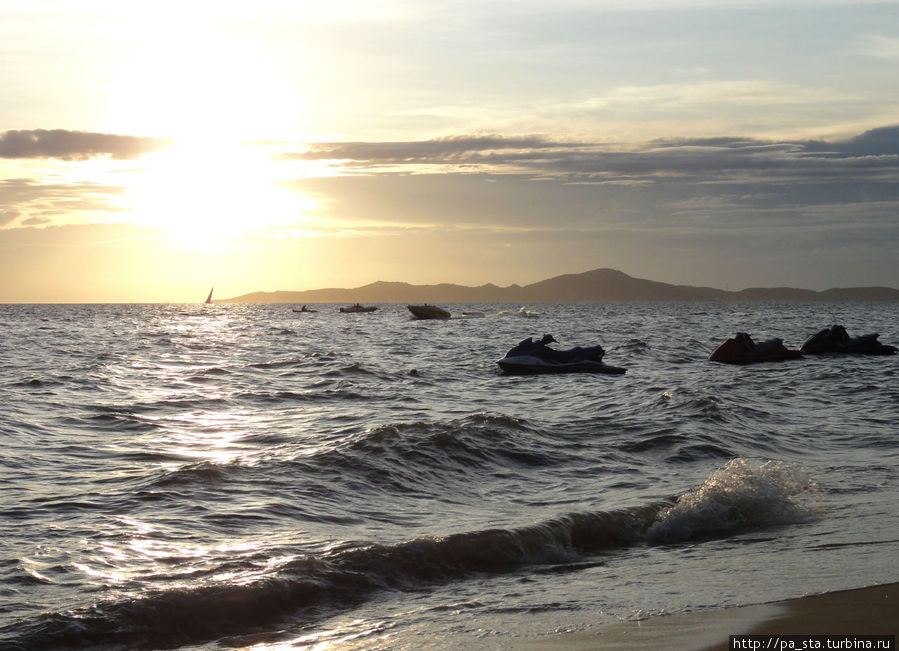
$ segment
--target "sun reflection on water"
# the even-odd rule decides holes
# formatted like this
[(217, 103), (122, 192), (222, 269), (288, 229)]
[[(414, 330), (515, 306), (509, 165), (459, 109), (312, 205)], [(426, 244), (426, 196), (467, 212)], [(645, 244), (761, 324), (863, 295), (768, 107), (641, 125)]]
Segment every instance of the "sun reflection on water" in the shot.
[[(328, 628), (287, 641), (275, 643), (261, 643), (246, 648), (251, 649), (269, 651), (277, 651), (291, 649), (303, 649), (309, 651), (323, 651), (327, 649), (340, 649), (345, 650), (369, 648), (373, 646), (373, 636), (379, 637), (382, 645), (386, 642), (393, 624), (382, 621), (369, 621), (362, 619), (353, 619)], [(387, 648), (382, 646), (378, 648)]]
[[(129, 516), (118, 515), (111, 519), (119, 526), (106, 529), (101, 544), (87, 539), (82, 540), (82, 547), (87, 555), (70, 563), (82, 575), (111, 586), (139, 588), (146, 582), (165, 588), (196, 587), (197, 583), (224, 584), (237, 586), (251, 584), (273, 574), (297, 558), (291, 554), (277, 554), (274, 550), (284, 542), (273, 536), (225, 540), (209, 544), (166, 533), (164, 526), (153, 526)], [(35, 561), (33, 574), (40, 576)]]
[(223, 412), (198, 412), (185, 416), (179, 416), (179, 422), (188, 424), (171, 428), (166, 447), (167, 452), (180, 457), (198, 459), (220, 465), (224, 465), (235, 462), (248, 452), (248, 446), (241, 445), (240, 441), (249, 435), (245, 425), (251, 416), (244, 408)]

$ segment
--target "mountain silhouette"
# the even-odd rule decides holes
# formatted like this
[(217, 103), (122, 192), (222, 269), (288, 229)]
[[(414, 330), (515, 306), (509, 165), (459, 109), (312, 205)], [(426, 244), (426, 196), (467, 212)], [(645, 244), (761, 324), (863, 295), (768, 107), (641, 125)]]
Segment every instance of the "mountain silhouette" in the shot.
[(750, 288), (736, 291), (672, 284), (635, 278), (614, 269), (597, 269), (577, 274), (567, 274), (523, 286), (513, 284), (504, 288), (491, 284), (472, 287), (453, 284), (415, 285), (403, 282), (376, 282), (356, 288), (332, 288), (297, 291), (257, 292), (215, 301), (219, 303), (338, 303), (342, 302), (397, 303), (437, 302), (450, 303), (588, 302), (639, 302), (752, 301), (899, 301), (899, 290), (887, 287), (836, 288), (820, 291), (796, 288)]

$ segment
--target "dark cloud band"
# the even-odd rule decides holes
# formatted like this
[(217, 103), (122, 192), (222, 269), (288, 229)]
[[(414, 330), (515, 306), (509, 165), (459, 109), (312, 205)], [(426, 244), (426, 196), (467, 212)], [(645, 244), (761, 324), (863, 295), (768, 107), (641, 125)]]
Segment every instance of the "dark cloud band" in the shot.
[(18, 159), (39, 158), (53, 158), (65, 160), (80, 160), (98, 157), (110, 157), (116, 159), (134, 159), (148, 153), (171, 147), (171, 142), (167, 139), (75, 131), (58, 129), (50, 130), (39, 129), (35, 130), (10, 130), (0, 134), (0, 158)]
[(554, 141), (533, 136), (519, 138), (464, 136), (424, 141), (384, 142), (309, 143), (305, 152), (282, 154), (285, 160), (333, 160), (348, 168), (369, 168), (424, 165), (457, 167), (461, 165), (497, 171), (505, 168), (538, 175), (552, 175), (576, 180), (605, 182), (644, 179), (696, 178), (705, 181), (742, 175), (780, 179), (841, 178), (845, 175), (890, 175), (899, 172), (899, 125), (873, 129), (847, 141), (811, 141), (795, 140), (771, 141), (732, 137), (659, 140), (630, 147), (589, 142)]

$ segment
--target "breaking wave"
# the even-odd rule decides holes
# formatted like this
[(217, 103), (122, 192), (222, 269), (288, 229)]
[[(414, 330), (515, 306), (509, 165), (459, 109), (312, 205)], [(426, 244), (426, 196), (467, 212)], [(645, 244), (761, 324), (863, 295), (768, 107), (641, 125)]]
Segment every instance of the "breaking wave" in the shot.
[[(356, 605), (381, 591), (408, 591), (476, 576), (535, 571), (547, 566), (579, 566), (587, 556), (648, 544), (670, 544), (789, 524), (811, 517), (815, 512), (795, 501), (800, 495), (814, 493), (815, 484), (804, 470), (789, 464), (734, 459), (714, 472), (702, 485), (678, 497), (619, 510), (569, 513), (527, 526), (466, 532), (442, 537), (423, 537), (395, 544), (346, 544), (318, 555), (302, 555), (280, 567), (275, 574), (250, 582), (219, 582), (192, 589), (175, 588), (148, 593), (141, 597), (100, 603), (78, 611), (50, 614), (25, 624), (5, 627), (1, 638), (12, 648), (57, 647), (99, 645), (111, 648), (168, 647), (259, 634), (285, 622), (308, 623)], [(193, 470), (206, 473), (209, 469), (200, 465)], [(265, 635), (270, 642), (276, 632)]]

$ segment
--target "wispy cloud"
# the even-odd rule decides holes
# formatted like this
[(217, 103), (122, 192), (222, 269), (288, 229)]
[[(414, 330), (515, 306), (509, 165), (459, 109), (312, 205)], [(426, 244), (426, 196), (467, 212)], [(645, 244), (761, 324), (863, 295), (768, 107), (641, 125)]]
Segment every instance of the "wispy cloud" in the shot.
[(8, 206), (0, 212), (0, 227), (12, 224), (18, 220), (21, 225), (37, 225), (60, 221), (65, 222), (77, 222), (92, 218), (104, 218), (121, 211), (115, 204), (115, 200), (124, 193), (125, 189), (119, 186), (85, 182), (71, 183), (49, 183), (27, 178), (15, 178), (11, 179), (0, 179), (0, 205)]
[(685, 107), (736, 104), (775, 105), (792, 104), (806, 104), (814, 102), (833, 101), (852, 98), (844, 92), (838, 93), (825, 89), (786, 84), (760, 80), (720, 80), (691, 83), (624, 86), (612, 88), (606, 93), (566, 106), (569, 111), (590, 110), (615, 106), (637, 108), (649, 105), (659, 108)]
[(802, 179), (821, 182), (866, 176), (872, 179), (899, 175), (899, 125), (871, 130), (847, 141), (786, 140), (774, 141), (727, 136), (714, 138), (666, 139), (631, 146), (583, 141), (557, 141), (536, 136), (509, 138), (497, 136), (462, 136), (425, 141), (383, 142), (310, 143), (305, 151), (281, 154), (285, 160), (329, 160), (342, 167), (373, 172), (386, 167), (396, 171), (456, 171), (545, 175), (580, 182), (616, 182), (695, 178), (703, 182), (735, 181), (747, 177), (772, 180)]
[[(812, 246), (838, 260), (845, 242), (867, 247), (881, 274), (892, 247), (899, 243), (896, 219), (899, 201), (899, 125), (873, 129), (846, 140), (764, 139), (735, 136), (660, 139), (631, 145), (536, 137), (464, 136), (429, 141), (310, 144), (301, 155), (304, 160), (321, 160), (352, 173), (297, 179), (290, 187), (330, 198), (328, 216), (337, 228), (356, 230), (363, 215), (366, 230), (410, 228), (451, 238), (467, 232), (471, 240), (490, 241), (495, 250), (509, 242), (564, 246), (589, 260), (592, 254), (587, 242), (606, 247), (614, 240), (620, 250), (652, 251), (668, 264), (683, 264), (667, 247), (691, 251), (700, 261), (712, 251), (718, 256), (764, 260), (771, 251), (783, 255), (799, 246)], [(830, 283), (838, 284), (838, 272), (830, 270)], [(618, 255), (607, 247), (606, 256)]]
[(281, 158), (285, 160), (345, 160), (366, 163), (382, 164), (389, 163), (425, 164), (461, 162), (467, 162), (487, 152), (506, 151), (535, 151), (552, 150), (561, 147), (579, 146), (578, 143), (562, 143), (550, 141), (538, 136), (512, 137), (473, 135), (469, 136), (455, 136), (424, 141), (386, 142), (356, 142), (310, 143), (306, 151), (282, 154)]
[(0, 158), (17, 159), (33, 159), (52, 158), (66, 160), (81, 160), (100, 157), (110, 157), (116, 159), (134, 159), (151, 152), (169, 148), (172, 142), (167, 139), (75, 131), (56, 129), (52, 130), (37, 129), (33, 130), (10, 130), (0, 134)]
[(899, 38), (873, 34), (860, 37), (858, 46), (854, 49), (855, 53), (880, 59), (895, 60), (899, 60)]
[(19, 212), (16, 210), (4, 209), (0, 209), (0, 227), (1, 227), (14, 221), (19, 217)]

